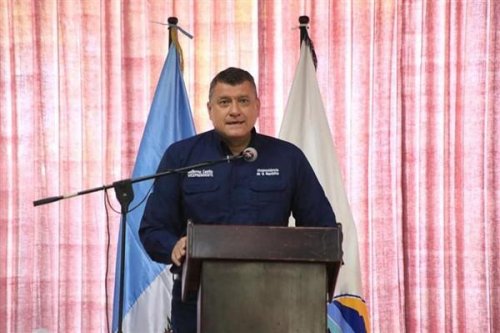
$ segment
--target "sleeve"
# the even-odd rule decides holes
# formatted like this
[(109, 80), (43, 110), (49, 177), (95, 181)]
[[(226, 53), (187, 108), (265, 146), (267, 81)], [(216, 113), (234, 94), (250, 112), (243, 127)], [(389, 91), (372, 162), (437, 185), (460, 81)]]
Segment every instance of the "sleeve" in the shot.
[[(184, 235), (186, 227), (182, 217), (180, 184), (182, 180), (182, 174), (178, 174), (172, 173), (156, 179), (151, 193), (147, 201), (139, 230), (140, 239), (146, 251), (153, 260), (167, 264), (171, 264), (171, 252), (178, 239)], [(173, 156), (178, 156), (170, 147), (164, 155), (161, 161), (157, 172), (163, 172), (170, 169), (174, 169), (179, 167), (179, 163)]]
[(296, 178), (295, 187), (292, 204), (292, 213), (297, 226), (314, 227), (331, 227), (336, 226), (336, 218), (331, 205), (315, 173), (303, 152), (299, 151), (299, 157), (296, 169)]

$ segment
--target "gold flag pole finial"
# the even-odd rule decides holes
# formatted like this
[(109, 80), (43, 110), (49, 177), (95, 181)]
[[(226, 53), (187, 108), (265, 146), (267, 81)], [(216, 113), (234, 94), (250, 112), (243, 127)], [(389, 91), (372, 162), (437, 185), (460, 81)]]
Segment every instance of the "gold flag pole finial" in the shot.
[(169, 47), (173, 42), (175, 46), (179, 56), (179, 64), (181, 72), (183, 72), (184, 67), (183, 66), (183, 52), (178, 40), (178, 27), (177, 25), (178, 21), (177, 17), (170, 17), (168, 18), (169, 32)]

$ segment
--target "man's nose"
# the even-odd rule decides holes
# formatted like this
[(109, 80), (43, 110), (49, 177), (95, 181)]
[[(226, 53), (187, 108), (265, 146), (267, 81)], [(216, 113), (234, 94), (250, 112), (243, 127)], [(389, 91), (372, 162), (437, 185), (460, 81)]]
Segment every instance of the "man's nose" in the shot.
[(240, 106), (239, 105), (237, 101), (232, 101), (231, 106), (230, 104), (229, 114), (235, 116), (235, 115), (239, 115), (241, 112)]

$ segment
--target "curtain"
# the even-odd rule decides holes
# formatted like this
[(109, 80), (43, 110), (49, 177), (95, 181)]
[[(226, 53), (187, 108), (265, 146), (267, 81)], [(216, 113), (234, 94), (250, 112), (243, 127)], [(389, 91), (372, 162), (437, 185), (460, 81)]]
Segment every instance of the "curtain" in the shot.
[[(205, 106), (211, 77), (228, 66), (242, 66), (257, 78), (262, 105), (258, 131), (277, 136), (299, 53), (298, 16), (310, 16), (310, 33), (318, 58), (318, 78), (358, 232), (364, 295), (368, 305), (372, 327), (375, 332), (453, 331), (492, 332), (500, 330), (500, 162), (500, 2), (492, 0), (427, 1), (423, 0), (255, 1), (138, 0), (134, 1), (22, 1), (0, 0), (0, 332), (29, 332), (44, 329), (50, 332), (107, 332), (110, 319), (119, 215), (107, 210), (102, 191), (33, 208), (33, 201), (44, 197), (73, 193), (129, 177), (159, 74), (168, 50), (168, 28), (160, 24), (170, 16), (179, 17), (179, 26), (194, 35), (193, 39), (179, 35), (184, 52), (184, 74), (198, 133), (211, 128)], [(112, 191), (108, 192), (112, 206), (119, 208)]]

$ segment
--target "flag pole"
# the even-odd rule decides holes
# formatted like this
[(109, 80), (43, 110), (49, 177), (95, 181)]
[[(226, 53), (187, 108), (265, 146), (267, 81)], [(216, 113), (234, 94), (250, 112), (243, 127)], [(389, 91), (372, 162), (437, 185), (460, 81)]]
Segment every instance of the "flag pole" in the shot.
[[(121, 225), (122, 234), (121, 232), (120, 265), (120, 277), (119, 294), (118, 317), (118, 327), (117, 332), (122, 333), (123, 319), (124, 288), (125, 268), (126, 242), (126, 225), (127, 227), (126, 219), (129, 206), (134, 197), (134, 193), (131, 179), (126, 180), (115, 183), (115, 194), (121, 206), (121, 212), (122, 216)], [(169, 29), (169, 47), (172, 42), (172, 29), (176, 27), (178, 20), (176, 17), (168, 17)]]
[[(141, 180), (137, 180), (128, 179), (121, 181), (115, 183), (115, 193), (117, 198), (120, 203), (122, 216), (121, 223), (121, 228), (122, 232), (121, 236), (120, 261), (120, 278), (119, 293), (118, 316), (118, 326), (117, 333), (123, 333), (123, 319), (124, 295), (125, 264), (126, 248), (126, 219), (129, 206), (134, 197), (134, 193), (132, 183), (148, 179), (152, 177), (141, 177)], [(168, 19), (169, 29), (169, 47), (174, 40), (173, 35), (176, 31), (177, 27), (178, 19), (177, 17), (169, 17)]]
[[(121, 206), (122, 219), (121, 220), (122, 231), (121, 235), (120, 262), (120, 276), (119, 295), (118, 318), (118, 327), (117, 332), (122, 333), (123, 317), (124, 290), (125, 266), (126, 244), (126, 219), (129, 206), (134, 197), (134, 193), (131, 180), (127, 179), (116, 183), (115, 192), (117, 198)], [(178, 20), (176, 17), (168, 17), (169, 29), (169, 47), (172, 42), (172, 29), (176, 27)]]
[(309, 27), (310, 20), (308, 16), (303, 15), (299, 17), (300, 39), (300, 45), (302, 45), (302, 42), (306, 42), (306, 44), (310, 46), (313, 61), (315, 69), (317, 69), (317, 58), (312, 41), (309, 36), (307, 30)]

